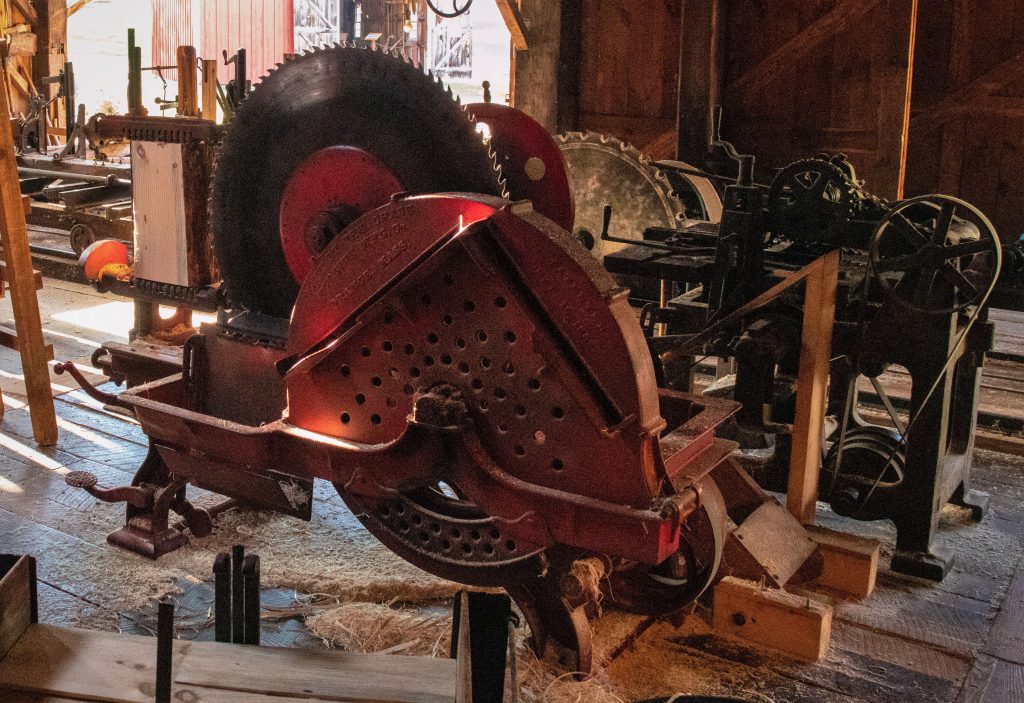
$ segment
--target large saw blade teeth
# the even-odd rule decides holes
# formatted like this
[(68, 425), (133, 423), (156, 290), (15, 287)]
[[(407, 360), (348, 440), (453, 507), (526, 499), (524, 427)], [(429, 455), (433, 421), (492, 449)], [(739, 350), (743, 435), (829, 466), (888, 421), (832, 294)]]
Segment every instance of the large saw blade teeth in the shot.
[(559, 136), (560, 147), (565, 157), (576, 201), (576, 230), (586, 229), (596, 240), (593, 252), (600, 260), (604, 253), (621, 249), (624, 245), (600, 241), (605, 204), (613, 207), (612, 235), (638, 240), (648, 227), (677, 227), (685, 218), (685, 203), (676, 196), (665, 174), (651, 164), (649, 157), (627, 143), (609, 135), (590, 132), (571, 132)]
[(339, 45), (310, 51), (272, 70), (255, 83), (254, 89), (235, 113), (217, 156), (211, 202), (214, 244), (228, 300), (233, 306), (277, 317), (289, 317), (298, 289), (284, 258), (279, 235), (279, 203), (293, 170), (320, 149), (333, 146), (353, 146), (377, 158), (398, 178), (404, 190), (428, 193), (450, 191), (502, 195), (505, 185), (484, 141), (446, 87), (396, 53)]

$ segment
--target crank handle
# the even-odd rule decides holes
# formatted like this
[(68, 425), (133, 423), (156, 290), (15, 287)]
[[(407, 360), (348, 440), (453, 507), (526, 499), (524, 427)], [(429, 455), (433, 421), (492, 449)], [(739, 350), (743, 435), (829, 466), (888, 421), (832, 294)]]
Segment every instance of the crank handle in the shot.
[(65, 482), (70, 487), (83, 489), (100, 501), (112, 503), (125, 502), (137, 508), (144, 509), (152, 506), (152, 493), (139, 487), (133, 486), (124, 486), (110, 489), (97, 487), (98, 479), (94, 473), (86, 471), (73, 471), (64, 476)]

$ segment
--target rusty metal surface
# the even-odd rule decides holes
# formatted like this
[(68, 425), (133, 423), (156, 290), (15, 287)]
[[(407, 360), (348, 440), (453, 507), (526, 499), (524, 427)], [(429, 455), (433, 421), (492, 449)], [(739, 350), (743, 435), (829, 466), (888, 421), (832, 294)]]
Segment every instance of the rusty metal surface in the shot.
[(480, 124), (486, 125), (489, 131), (489, 145), (498, 159), (510, 198), (514, 200), (529, 200), (536, 211), (547, 217), (566, 230), (572, 231), (575, 219), (575, 205), (574, 196), (570, 186), (565, 158), (555, 140), (541, 124), (522, 111), (498, 103), (476, 103), (467, 106), (467, 111)]
[(152, 116), (114, 115), (99, 114), (91, 118), (88, 129), (90, 140), (103, 142), (124, 140), (181, 143), (200, 142), (216, 142), (219, 138), (220, 130), (215, 122), (197, 118)]

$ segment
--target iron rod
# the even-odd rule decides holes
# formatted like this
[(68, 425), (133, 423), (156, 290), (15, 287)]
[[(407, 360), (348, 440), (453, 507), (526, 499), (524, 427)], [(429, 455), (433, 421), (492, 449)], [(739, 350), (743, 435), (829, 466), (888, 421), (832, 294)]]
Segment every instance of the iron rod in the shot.
[(231, 585), (232, 607), (231, 627), (232, 633), (231, 641), (236, 644), (244, 644), (244, 583), (243, 579), (244, 553), (244, 547), (236, 544), (232, 549), (232, 581)]
[(158, 604), (157, 645), (156, 676), (155, 687), (155, 703), (171, 703), (171, 697), (173, 642), (173, 626), (175, 607), (173, 602), (163, 601)]
[(245, 558), (243, 568), (244, 592), (244, 644), (259, 646), (261, 637), (260, 626), (260, 558), (254, 554)]
[(214, 578), (214, 611), (215, 641), (229, 643), (232, 639), (231, 577), (231, 555), (225, 551), (216, 556), (213, 568)]

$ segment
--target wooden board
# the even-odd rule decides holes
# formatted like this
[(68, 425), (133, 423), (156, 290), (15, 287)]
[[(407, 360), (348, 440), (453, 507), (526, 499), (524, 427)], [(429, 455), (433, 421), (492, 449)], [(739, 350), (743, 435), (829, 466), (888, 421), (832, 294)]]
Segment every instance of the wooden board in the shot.
[(187, 221), (185, 213), (182, 144), (140, 142), (132, 142), (133, 211), (135, 220), (134, 271), (136, 278), (182, 286), (189, 286), (186, 242)]
[(1002, 605), (1000, 612), (986, 641), (985, 652), (1008, 662), (1024, 666), (1024, 561), (1018, 567)]
[(36, 618), (35, 605), (34, 580), (35, 576), (32, 562), (26, 557), (17, 558), (8, 556), (0, 556), (0, 568), (7, 568), (10, 563), (8, 572), (0, 577), (0, 660), (10, 651)]
[(607, 133), (641, 147), (675, 127), (676, 121), (682, 0), (582, 0), (582, 14), (579, 113), (579, 125), (581, 129)]
[[(223, 643), (174, 641), (173, 664), (176, 700), (200, 700), (204, 702), (314, 699), (355, 703), (450, 703), (455, 700), (455, 660), (334, 652), (314, 653), (295, 650), (235, 646)], [(26, 692), (118, 703), (152, 703), (157, 639), (42, 625), (32, 625), (0, 664), (0, 690), (7, 688)]]

